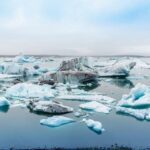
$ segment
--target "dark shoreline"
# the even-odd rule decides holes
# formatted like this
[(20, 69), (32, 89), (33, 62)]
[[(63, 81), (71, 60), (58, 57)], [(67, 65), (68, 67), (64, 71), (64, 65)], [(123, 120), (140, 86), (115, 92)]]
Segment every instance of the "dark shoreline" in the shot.
[[(120, 146), (116, 144), (114, 145), (112, 145), (108, 147), (103, 146), (101, 147), (83, 147), (79, 148), (81, 147), (73, 148), (67, 148), (59, 147), (49, 148), (45, 146), (46, 147), (40, 148), (42, 147), (32, 148), (18, 148), (20, 149), (12, 148), (8, 149), (11, 150), (150, 150), (150, 148), (144, 148), (134, 147), (124, 146)], [(0, 149), (1, 150), (2, 150), (4, 149)]]

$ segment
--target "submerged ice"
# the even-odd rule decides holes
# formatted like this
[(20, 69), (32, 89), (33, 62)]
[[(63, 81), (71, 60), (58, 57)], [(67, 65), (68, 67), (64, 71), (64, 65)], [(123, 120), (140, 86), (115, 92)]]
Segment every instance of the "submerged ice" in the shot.
[(40, 124), (45, 125), (49, 127), (57, 127), (67, 124), (75, 122), (73, 119), (67, 117), (61, 116), (52, 116), (54, 117), (50, 117), (46, 119), (42, 119), (40, 120)]

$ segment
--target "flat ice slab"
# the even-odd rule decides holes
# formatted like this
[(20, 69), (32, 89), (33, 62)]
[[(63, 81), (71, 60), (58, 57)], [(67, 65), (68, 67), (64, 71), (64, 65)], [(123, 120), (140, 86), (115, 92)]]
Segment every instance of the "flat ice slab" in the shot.
[(101, 122), (92, 120), (93, 119), (85, 119), (84, 117), (83, 122), (85, 122), (88, 127), (89, 128), (95, 132), (98, 133), (100, 133), (104, 131), (104, 127), (103, 129)]
[(54, 96), (54, 92), (53, 88), (52, 90), (50, 86), (46, 85), (41, 86), (39, 85), (28, 83), (20, 83), (18, 84), (17, 84), (13, 86), (8, 89), (7, 90), (5, 96), (6, 97), (12, 99), (26, 99), (37, 98), (46, 99), (53, 98)]
[(89, 102), (92, 101), (96, 101), (106, 104), (110, 104), (116, 101), (115, 100), (115, 99), (112, 98), (107, 96), (95, 94), (91, 95), (62, 95), (56, 98), (61, 99), (67, 100), (80, 101), (85, 101)]
[(111, 111), (111, 108), (104, 105), (98, 102), (94, 101), (86, 103), (80, 105), (80, 108), (85, 110), (89, 110), (97, 112), (108, 113)]
[(45, 125), (51, 127), (57, 127), (67, 124), (74, 122), (74, 120), (70, 118), (62, 116), (54, 116), (52, 117), (48, 117), (50, 118), (40, 120), (40, 124)]

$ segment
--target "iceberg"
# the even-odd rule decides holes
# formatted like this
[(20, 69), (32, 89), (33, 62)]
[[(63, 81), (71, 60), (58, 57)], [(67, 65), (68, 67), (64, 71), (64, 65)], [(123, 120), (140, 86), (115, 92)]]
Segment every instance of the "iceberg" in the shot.
[(31, 101), (33, 100), (29, 101), (29, 104), (27, 105), (30, 110), (34, 112), (44, 113), (55, 114), (61, 114), (68, 113), (73, 111), (73, 108), (72, 108), (68, 106), (66, 106), (60, 103), (52, 101)]
[(74, 95), (69, 94), (71, 95), (61, 95), (56, 98), (61, 99), (67, 100), (80, 101), (85, 101), (86, 102), (95, 101), (105, 104), (111, 104), (115, 102), (115, 99), (112, 98), (107, 96), (95, 94), (91, 95), (78, 95), (72, 94)]
[(38, 98), (43, 99), (49, 99), (54, 97), (54, 94), (57, 92), (54, 90), (50, 88), (52, 87), (45, 85), (41, 86), (39, 85), (28, 83), (19, 83), (7, 89), (5, 96), (6, 98), (13, 99), (20, 99), (18, 100), (27, 99), (31, 99), (35, 98), (40, 99)]
[(133, 69), (136, 64), (136, 62), (124, 61), (117, 61), (117, 62), (112, 65), (113, 66), (108, 67), (102, 71), (104, 72), (102, 73), (101, 74), (102, 70), (100, 70), (99, 77), (125, 77), (129, 76), (129, 74), (131, 70), (132, 69)]
[(14, 62), (21, 63), (30, 63), (35, 62), (35, 58), (31, 56), (23, 55), (18, 55), (20, 56), (16, 56), (14, 59)]
[(22, 75), (22, 74), (24, 70), (24, 68), (22, 66), (15, 63), (10, 63), (12, 64), (8, 63), (1, 63), (0, 66), (0, 73), (3, 74), (15, 74), (16, 75), (17, 74)]
[(10, 102), (4, 97), (0, 97), (0, 107), (9, 106), (10, 106)]
[(46, 81), (47, 80), (52, 80), (57, 83), (62, 83), (67, 84), (65, 83), (76, 84), (83, 84), (95, 82), (97, 81), (98, 74), (97, 73), (94, 69), (89, 66), (87, 61), (88, 61), (86, 57), (80, 57), (82, 58), (77, 58), (66, 61), (64, 61), (61, 63), (59, 68), (54, 72), (48, 72), (46, 76), (44, 75), (41, 79)]
[(119, 106), (126, 107), (141, 107), (150, 106), (150, 87), (143, 84), (139, 84), (141, 83), (138, 84), (132, 89), (131, 90), (129, 94), (130, 95), (123, 95), (122, 99), (119, 101), (117, 105)]
[(116, 109), (117, 113), (120, 113), (129, 115), (136, 118), (140, 120), (144, 120), (144, 119), (149, 121), (150, 119), (150, 109), (149, 108), (147, 109), (138, 109), (128, 108), (117, 106)]
[(108, 113), (111, 111), (111, 108), (104, 105), (95, 101), (91, 101), (93, 102), (90, 102), (83, 104), (80, 105), (80, 108), (85, 110), (89, 110), (97, 112)]
[(90, 66), (88, 60), (88, 58), (86, 57), (78, 57), (80, 58), (75, 58), (67, 61), (63, 61), (60, 65), (60, 68), (59, 66), (58, 71), (84, 71), (88, 72), (86, 71), (93, 72), (97, 72), (91, 67)]
[(138, 83), (140, 84), (138, 84), (132, 89), (131, 90), (129, 94), (127, 95), (123, 95), (122, 99), (119, 101), (116, 107), (116, 110), (117, 112), (127, 114), (141, 120), (150, 120), (150, 107), (149, 109), (150, 105), (150, 87), (146, 85), (142, 84)]
[(104, 131), (104, 127), (103, 129), (101, 122), (92, 120), (93, 119), (85, 119), (85, 118), (81, 121), (85, 122), (88, 127), (89, 128), (95, 132), (98, 133), (100, 133)]
[(61, 116), (52, 116), (54, 117), (50, 117), (46, 119), (42, 119), (40, 120), (40, 124), (45, 125), (49, 127), (57, 127), (67, 124), (75, 122), (73, 119), (67, 117)]

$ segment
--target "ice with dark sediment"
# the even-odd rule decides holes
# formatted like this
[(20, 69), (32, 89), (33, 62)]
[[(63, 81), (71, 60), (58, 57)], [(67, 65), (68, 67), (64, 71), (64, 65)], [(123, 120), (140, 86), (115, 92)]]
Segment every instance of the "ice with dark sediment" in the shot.
[(28, 105), (27, 105), (30, 110), (34, 112), (44, 113), (53, 114), (61, 114), (68, 113), (73, 111), (73, 108), (72, 108), (68, 106), (66, 106), (58, 102), (52, 101), (36, 101), (30, 100), (32, 101), (29, 101)]
[(46, 81), (47, 80), (52, 80), (56, 82), (65, 83), (69, 83), (73, 84), (78, 83), (88, 83), (94, 81), (96, 81), (98, 76), (97, 72), (92, 68), (89, 66), (88, 65), (88, 59), (85, 57), (81, 57), (77, 58), (65, 61), (62, 62), (56, 72), (52, 73), (47, 73), (42, 79)]

